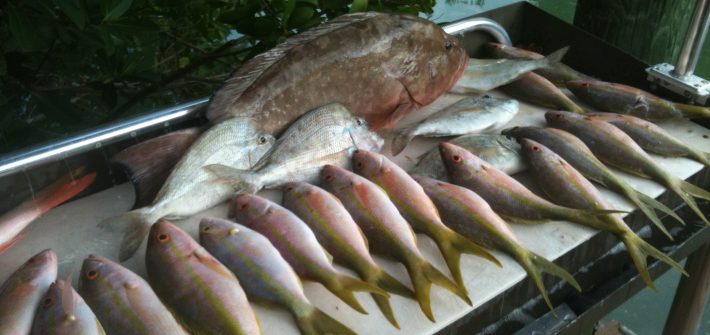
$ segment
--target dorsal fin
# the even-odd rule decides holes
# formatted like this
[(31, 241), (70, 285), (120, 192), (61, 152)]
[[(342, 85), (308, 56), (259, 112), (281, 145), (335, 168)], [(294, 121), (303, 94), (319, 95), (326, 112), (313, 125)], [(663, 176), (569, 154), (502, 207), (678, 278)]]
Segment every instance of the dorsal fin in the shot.
[(214, 122), (215, 120), (222, 119), (223, 115), (260, 76), (264, 72), (287, 55), (291, 49), (316, 39), (324, 35), (355, 23), (365, 21), (378, 16), (388, 15), (386, 14), (371, 12), (363, 12), (351, 14), (341, 16), (299, 34), (292, 36), (282, 43), (270, 50), (256, 56), (242, 66), (229, 78), (225, 81), (223, 85), (212, 97), (209, 104), (207, 114), (207, 118)]

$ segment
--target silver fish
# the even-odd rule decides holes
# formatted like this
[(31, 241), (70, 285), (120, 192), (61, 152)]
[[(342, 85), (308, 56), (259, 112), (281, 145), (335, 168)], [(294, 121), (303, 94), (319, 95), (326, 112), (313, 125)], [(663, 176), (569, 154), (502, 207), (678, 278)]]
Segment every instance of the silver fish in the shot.
[[(506, 136), (493, 134), (475, 134), (461, 136), (447, 142), (454, 144), (474, 153), (480, 158), (487, 162), (496, 168), (510, 175), (526, 170), (527, 166), (521, 155), (520, 146), (515, 139)], [(411, 172), (413, 174), (427, 176), (435, 179), (447, 181), (448, 177), (446, 169), (442, 161), (438, 147), (435, 147), (419, 157), (418, 162)]]
[(182, 335), (187, 334), (171, 313), (162, 303), (150, 286), (144, 279), (119, 264), (99, 256), (91, 255), (83, 261), (79, 286), (79, 291), (89, 305), (96, 314), (108, 334), (134, 334), (157, 335), (167, 334)]
[(341, 104), (329, 104), (306, 113), (292, 124), (258, 163), (251, 170), (241, 170), (219, 164), (211, 165), (205, 167), (221, 178), (230, 179), (237, 190), (253, 193), (263, 188), (273, 188), (285, 183), (295, 181), (316, 182), (322, 166), (328, 164), (345, 167), (351, 166), (350, 158), (354, 150), (363, 149), (378, 152), (384, 141), (375, 133), (370, 131), (365, 120), (355, 116)]
[(58, 280), (52, 284), (41, 302), (34, 320), (31, 335), (105, 335), (105, 331), (91, 309), (72, 287), (70, 281)]
[(0, 289), (0, 334), (6, 335), (21, 334), (29, 334), (38, 305), (57, 275), (57, 255), (51, 250), (47, 249), (30, 258), (4, 282)]
[(463, 75), (454, 86), (451, 91), (459, 93), (483, 93), (489, 91), (518, 79), (521, 75), (541, 68), (545, 68), (551, 65), (559, 63), (568, 50), (567, 46), (543, 58), (534, 60), (489, 59), (470, 59)]
[(403, 128), (392, 140), (392, 155), (398, 155), (415, 136), (435, 137), (454, 136), (475, 133), (491, 133), (498, 130), (504, 126), (518, 113), (519, 107), (518, 101), (511, 99), (494, 98), (488, 95), (483, 95), (464, 98), (438, 112), (411, 126)]
[(176, 218), (189, 216), (228, 200), (234, 193), (233, 187), (202, 168), (211, 164), (219, 164), (238, 169), (248, 169), (270, 148), (274, 141), (274, 137), (267, 133), (254, 130), (247, 118), (234, 118), (218, 124), (208, 130), (195, 141), (175, 167), (156, 197), (152, 205), (109, 218), (100, 223), (100, 227), (105, 227), (124, 230), (125, 234), (121, 244), (119, 259), (124, 260), (131, 257), (140, 245), (153, 223), (164, 217)]

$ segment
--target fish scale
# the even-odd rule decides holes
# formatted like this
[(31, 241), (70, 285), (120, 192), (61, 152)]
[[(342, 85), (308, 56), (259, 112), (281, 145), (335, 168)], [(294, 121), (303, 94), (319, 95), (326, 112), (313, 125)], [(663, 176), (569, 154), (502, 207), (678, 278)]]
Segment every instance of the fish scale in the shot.
[(240, 170), (221, 165), (211, 165), (206, 168), (226, 180), (230, 180), (234, 188), (243, 192), (255, 192), (263, 188), (273, 188), (290, 181), (301, 181), (312, 182), (316, 180), (321, 167), (326, 164), (334, 164), (342, 166), (350, 166), (350, 154), (357, 148), (372, 150), (379, 150), (383, 142), (381, 138), (375, 133), (370, 131), (366, 121), (353, 115), (348, 109), (339, 104), (329, 104), (305, 114), (295, 121), (251, 170)]
[[(559, 203), (573, 208), (588, 209), (612, 209), (611, 205), (606, 201), (598, 190), (576, 170), (563, 159), (546, 147), (532, 140), (524, 139), (521, 142), (524, 154), (528, 160), (538, 183), (548, 196)], [(686, 272), (673, 260), (637, 236), (624, 222), (619, 214), (610, 214), (599, 217), (600, 223), (592, 227), (612, 233), (622, 240), (630, 254), (643, 280), (650, 288), (655, 289), (654, 285), (647, 268), (646, 257), (652, 256), (666, 263), (687, 276)]]
[(94, 311), (108, 334), (144, 334), (149, 335), (172, 334), (178, 335), (187, 334), (167, 308), (162, 303), (146, 281), (139, 276), (117, 263), (103, 257), (91, 255), (83, 261), (79, 286), (79, 292)]
[(334, 267), (328, 255), (306, 223), (290, 211), (264, 198), (249, 194), (240, 194), (235, 199), (230, 212), (238, 222), (266, 236), (281, 254), (301, 277), (319, 282), (334, 294), (354, 309), (362, 313), (367, 314), (354, 295), (353, 291), (365, 291), (389, 297), (388, 293), (378, 287), (345, 274)]
[(206, 218), (200, 221), (200, 243), (239, 277), (246, 292), (251, 299), (283, 306), (293, 315), (300, 330), (307, 335), (330, 334), (355, 334), (354, 332), (312, 305), (304, 293), (302, 285), (296, 273), (265, 236), (244, 226), (223, 219), (213, 218)]
[(337, 166), (326, 165), (321, 172), (321, 176), (325, 189), (338, 197), (366, 236), (373, 251), (387, 257), (393, 258), (402, 263), (406, 267), (413, 285), (416, 297), (421, 309), (429, 320), (434, 321), (429, 295), (432, 283), (439, 285), (453, 293), (470, 305), (471, 303), (464, 288), (460, 287), (449, 279), (424, 258), (416, 244), (416, 237), (411, 227), (398, 211), (387, 195), (380, 187), (361, 176)]
[(148, 280), (155, 292), (185, 326), (193, 333), (242, 334), (260, 334), (261, 330), (257, 319), (237, 278), (186, 233), (176, 226), (165, 220), (161, 220), (151, 228), (146, 256), (146, 267), (148, 274)]
[(29, 334), (38, 305), (52, 283), (56, 280), (57, 272), (57, 256), (52, 250), (48, 249), (40, 252), (29, 259), (12, 274), (0, 287), (0, 317), (1, 333), (6, 334)]

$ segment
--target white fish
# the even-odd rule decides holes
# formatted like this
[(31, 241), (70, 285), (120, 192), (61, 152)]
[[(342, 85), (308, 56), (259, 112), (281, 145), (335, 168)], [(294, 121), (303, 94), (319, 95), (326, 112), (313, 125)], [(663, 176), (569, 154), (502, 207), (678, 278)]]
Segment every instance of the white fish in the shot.
[(489, 133), (499, 130), (509, 122), (519, 111), (519, 104), (517, 100), (495, 98), (487, 95), (464, 98), (414, 125), (401, 129), (392, 141), (392, 154), (397, 156), (415, 136), (435, 137), (452, 136), (476, 133)]
[(241, 170), (219, 164), (211, 165), (206, 168), (222, 178), (230, 179), (236, 190), (246, 192), (255, 192), (263, 188), (273, 188), (285, 183), (295, 181), (316, 182), (322, 166), (329, 164), (349, 168), (352, 152), (358, 149), (373, 151), (379, 151), (384, 141), (375, 133), (370, 131), (365, 120), (354, 115), (342, 104), (329, 104), (306, 113), (294, 122), (255, 166), (249, 170)]
[(156, 196), (152, 204), (103, 221), (99, 226), (123, 229), (125, 234), (121, 244), (119, 259), (124, 260), (133, 255), (148, 232), (152, 224), (163, 217), (178, 218), (192, 215), (228, 200), (234, 193), (234, 188), (202, 167), (212, 164), (219, 164), (239, 169), (248, 169), (274, 144), (274, 138), (270, 134), (254, 130), (248, 118), (233, 118), (218, 124), (203, 133), (190, 147), (187, 152), (177, 164)]

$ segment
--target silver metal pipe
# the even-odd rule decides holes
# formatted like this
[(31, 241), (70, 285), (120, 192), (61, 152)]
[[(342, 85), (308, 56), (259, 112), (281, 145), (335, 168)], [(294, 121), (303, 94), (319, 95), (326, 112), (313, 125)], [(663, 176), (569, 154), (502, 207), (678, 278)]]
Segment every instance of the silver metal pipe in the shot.
[(46, 162), (61, 160), (70, 156), (81, 153), (130, 137), (134, 137), (143, 132), (169, 126), (175, 122), (197, 117), (197, 110), (208, 102), (208, 97), (176, 106), (126, 120), (108, 124), (96, 129), (92, 129), (70, 137), (20, 151), (11, 153), (0, 157), (0, 177), (30, 168)]
[(674, 70), (673, 74), (680, 77), (691, 75), (693, 72), (697, 63), (701, 48), (706, 35), (710, 18), (710, 10), (708, 7), (708, 0), (698, 0), (696, 4), (690, 24)]
[(500, 24), (493, 20), (486, 18), (474, 18), (457, 22), (443, 26), (443, 29), (449, 34), (455, 35), (456, 34), (462, 34), (467, 32), (480, 30), (486, 32), (495, 38), (499, 43), (511, 46), (512, 42), (507, 32)]
[[(77, 135), (43, 144), (27, 149), (0, 156), (0, 177), (28, 169), (46, 162), (56, 161), (115, 142), (144, 133), (144, 132), (168, 126), (173, 123), (197, 117), (197, 110), (208, 102), (209, 98), (203, 98), (197, 100), (130, 119), (113, 123), (83, 132)], [(450, 34), (458, 34), (475, 30), (481, 30), (490, 34), (499, 42), (511, 46), (511, 40), (504, 28), (494, 21), (486, 18), (473, 18), (444, 26), (444, 30)]]

